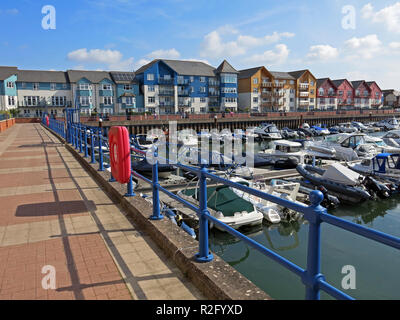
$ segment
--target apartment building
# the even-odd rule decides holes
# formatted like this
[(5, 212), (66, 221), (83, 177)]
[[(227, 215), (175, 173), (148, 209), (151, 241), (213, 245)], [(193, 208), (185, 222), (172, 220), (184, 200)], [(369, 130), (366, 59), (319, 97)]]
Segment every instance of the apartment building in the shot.
[(383, 106), (383, 93), (381, 89), (375, 81), (369, 81), (371, 82), (366, 82), (371, 91), (370, 99), (372, 108), (378, 108)]
[(135, 72), (137, 80), (143, 93), (145, 111), (157, 114), (188, 113), (205, 113), (217, 111), (237, 111), (238, 87), (237, 83), (238, 73), (225, 59), (217, 69), (203, 62), (189, 61), (157, 59), (142, 67)]
[(317, 79), (317, 109), (320, 110), (337, 110), (338, 106), (338, 96), (337, 98), (338, 89), (330, 78), (322, 78), (321, 79)]
[(17, 79), (17, 71), (18, 71), (17, 67), (0, 67), (0, 111), (7, 111), (12, 109), (16, 109), (18, 106), (17, 87), (16, 83)]
[(274, 110), (277, 111), (292, 112), (297, 110), (296, 99), (296, 80), (293, 76), (286, 72), (270, 71), (273, 76), (274, 96)]
[(388, 106), (394, 108), (399, 108), (400, 106), (400, 91), (392, 89), (388, 89), (390, 90), (383, 90), (384, 106)]
[(17, 79), (18, 106), (20, 115), (39, 117), (46, 113), (54, 115), (62, 116), (64, 108), (72, 106), (72, 97), (70, 84), (65, 72), (57, 71), (18, 70)]
[(316, 109), (317, 87), (317, 80), (315, 76), (308, 70), (301, 70), (297, 71), (290, 72), (288, 73), (295, 79), (296, 93), (296, 102), (297, 110), (305, 111), (314, 110)]
[(354, 107), (357, 108), (371, 108), (371, 98), (370, 100), (372, 90), (370, 88), (367, 83), (363, 80), (358, 80), (360, 81), (353, 81), (351, 82), (354, 90)]
[(338, 109), (342, 110), (347, 109), (353, 108), (354, 106), (354, 89), (352, 83), (350, 82), (346, 79), (340, 79), (336, 80), (332, 80), (333, 84), (335, 85), (337, 89)]

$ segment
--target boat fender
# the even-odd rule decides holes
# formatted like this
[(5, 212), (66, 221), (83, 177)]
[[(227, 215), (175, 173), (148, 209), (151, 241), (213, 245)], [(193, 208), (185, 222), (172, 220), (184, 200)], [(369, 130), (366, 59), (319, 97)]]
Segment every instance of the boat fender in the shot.
[(110, 157), (111, 167), (112, 173), (115, 180), (122, 184), (125, 184), (129, 182), (131, 175), (131, 159), (130, 146), (129, 133), (126, 127), (111, 127), (109, 134)]

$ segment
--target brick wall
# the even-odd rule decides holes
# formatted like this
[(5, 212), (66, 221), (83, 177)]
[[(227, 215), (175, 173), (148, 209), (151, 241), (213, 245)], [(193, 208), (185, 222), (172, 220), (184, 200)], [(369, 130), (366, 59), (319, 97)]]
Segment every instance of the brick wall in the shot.
[(16, 122), (17, 121), (13, 118), (14, 119), (9, 119), (1, 121), (0, 122), (0, 133), (1, 133), (12, 127)]

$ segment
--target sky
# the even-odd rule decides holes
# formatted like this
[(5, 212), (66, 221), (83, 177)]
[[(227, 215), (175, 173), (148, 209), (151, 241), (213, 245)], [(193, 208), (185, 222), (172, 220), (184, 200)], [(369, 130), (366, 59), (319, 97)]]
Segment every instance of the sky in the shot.
[(96, 70), (133, 71), (156, 58), (204, 61), (216, 67), (225, 59), (237, 70), (261, 66), (273, 71), (290, 71), (308, 69), (318, 78), (322, 78), (376, 81), (382, 89), (400, 89), (400, 1), (344, 0), (294, 1), (244, 0), (39, 0), (0, 0), (0, 65), (37, 70), (62, 70), (73, 69)]

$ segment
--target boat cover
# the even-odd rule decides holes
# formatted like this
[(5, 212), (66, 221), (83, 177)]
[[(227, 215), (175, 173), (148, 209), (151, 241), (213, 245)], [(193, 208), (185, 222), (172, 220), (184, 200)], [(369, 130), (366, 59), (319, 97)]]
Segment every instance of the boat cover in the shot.
[(335, 182), (351, 186), (354, 186), (358, 184), (360, 175), (359, 174), (344, 166), (339, 163), (335, 163), (331, 165), (330, 165), (321, 178), (326, 179)]

